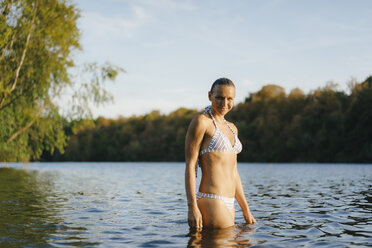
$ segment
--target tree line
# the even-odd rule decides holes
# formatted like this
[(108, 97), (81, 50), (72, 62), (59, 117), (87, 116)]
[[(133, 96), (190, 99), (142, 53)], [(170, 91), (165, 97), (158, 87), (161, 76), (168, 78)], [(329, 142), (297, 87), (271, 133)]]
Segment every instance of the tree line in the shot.
[[(372, 76), (361, 83), (350, 81), (350, 94), (337, 90), (336, 84), (328, 83), (325, 87), (314, 90), (307, 94), (297, 88), (286, 94), (283, 88), (277, 85), (267, 85), (257, 92), (249, 94), (245, 101), (236, 105), (225, 118), (235, 123), (239, 131), (239, 138), (243, 145), (243, 150), (238, 156), (238, 161), (251, 162), (329, 162), (372, 163)], [(193, 117), (202, 111), (181, 108), (167, 115), (161, 114), (158, 110), (145, 115), (133, 116), (128, 118), (110, 119), (100, 117), (95, 120), (85, 120), (69, 122), (65, 122), (64, 129), (69, 135), (69, 140), (64, 153), (57, 152), (52, 155), (48, 151), (44, 152), (41, 159), (47, 161), (184, 161), (184, 145), (187, 128)]]
[[(159, 161), (184, 161), (184, 140), (188, 125), (193, 117), (201, 111), (182, 108), (167, 115), (154, 111), (146, 115), (121, 118), (114, 120), (101, 117), (93, 121), (89, 106), (93, 104), (98, 105), (112, 100), (112, 96), (104, 87), (104, 83), (115, 78), (124, 69), (107, 63), (100, 65), (94, 62), (80, 65), (74, 64), (73, 55), (81, 49), (80, 40), (80, 32), (77, 22), (80, 17), (80, 10), (68, 0), (2, 0), (0, 6), (0, 161)], [(238, 156), (239, 161), (261, 162), (372, 162), (372, 110), (371, 76), (362, 83), (351, 81), (349, 94), (338, 90), (330, 83), (323, 88), (315, 90), (305, 95), (300, 89), (295, 89), (287, 95), (282, 87), (275, 85), (267, 85), (257, 92), (249, 94), (245, 101), (237, 105), (226, 118), (236, 123), (239, 130), (239, 136), (244, 146), (243, 152)]]

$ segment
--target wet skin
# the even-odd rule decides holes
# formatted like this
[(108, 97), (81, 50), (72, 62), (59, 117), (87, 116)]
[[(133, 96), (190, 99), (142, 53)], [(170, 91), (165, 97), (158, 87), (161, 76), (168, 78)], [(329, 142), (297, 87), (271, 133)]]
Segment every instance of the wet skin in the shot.
[[(185, 183), (189, 209), (188, 217), (189, 225), (198, 228), (206, 227), (217, 228), (225, 228), (233, 226), (235, 214), (234, 209), (230, 212), (224, 203), (221, 199), (201, 198), (197, 203), (196, 199), (195, 178), (195, 169), (200, 150), (207, 148), (216, 130), (215, 126), (212, 119), (209, 114), (201, 114), (194, 118), (189, 127), (186, 137), (186, 143), (185, 148), (186, 160)], [(237, 170), (237, 156), (232, 150), (225, 152), (208, 152), (199, 157), (202, 168), (202, 177), (199, 189), (200, 192), (213, 194), (231, 198), (235, 197), (242, 209), (244, 217), (249, 224), (256, 223), (249, 210), (247, 202), (244, 195), (239, 174)], [(233, 147), (235, 140), (234, 135), (230, 129), (224, 121), (224, 117), (232, 108), (234, 104), (235, 94), (235, 87), (227, 85), (218, 85), (208, 96), (212, 106), (211, 110), (214, 117), (220, 130), (228, 139)], [(232, 123), (228, 123), (233, 129), (237, 133), (236, 127)]]

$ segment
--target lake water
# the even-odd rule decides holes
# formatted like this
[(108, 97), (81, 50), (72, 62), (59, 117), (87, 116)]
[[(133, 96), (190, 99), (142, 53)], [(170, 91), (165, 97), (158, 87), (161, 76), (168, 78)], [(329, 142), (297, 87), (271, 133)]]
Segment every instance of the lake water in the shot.
[(236, 202), (236, 227), (220, 230), (204, 230), (200, 232), (190, 231), (186, 220), (187, 210), (184, 187), (184, 163), (31, 163), (29, 164), (0, 164), (0, 247), (250, 247), (366, 247), (372, 245), (372, 165), (293, 164), (250, 164), (240, 163), (238, 167), (247, 199), (253, 214), (259, 223), (255, 225), (246, 225)]

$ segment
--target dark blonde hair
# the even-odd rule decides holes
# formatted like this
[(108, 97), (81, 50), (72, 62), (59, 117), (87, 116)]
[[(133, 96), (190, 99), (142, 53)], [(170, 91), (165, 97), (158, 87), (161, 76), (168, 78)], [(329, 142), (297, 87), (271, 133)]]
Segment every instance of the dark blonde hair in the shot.
[(216, 86), (220, 85), (224, 85), (233, 86), (235, 89), (235, 85), (234, 84), (230, 79), (226, 78), (220, 78), (216, 80), (212, 85), (210, 92), (213, 93), (213, 89), (214, 90)]

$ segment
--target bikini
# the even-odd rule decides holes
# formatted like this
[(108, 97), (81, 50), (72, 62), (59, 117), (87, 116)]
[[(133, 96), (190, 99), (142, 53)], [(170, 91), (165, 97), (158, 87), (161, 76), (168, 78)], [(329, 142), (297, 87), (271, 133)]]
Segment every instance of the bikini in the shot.
[[(237, 154), (241, 152), (242, 148), (242, 145), (234, 131), (225, 119), (223, 119), (226, 124), (234, 135), (234, 144), (232, 147), (230, 140), (222, 132), (219, 128), (215, 119), (211, 111), (211, 106), (209, 106), (205, 109), (204, 113), (208, 113), (211, 117), (216, 128), (215, 132), (211, 139), (209, 146), (205, 149), (201, 150), (199, 157), (200, 156), (209, 152), (223, 152), (232, 151)], [(234, 205), (234, 198), (231, 198), (213, 194), (198, 192), (196, 196), (198, 200), (202, 198), (207, 198), (218, 199), (223, 200), (227, 208), (232, 212)], [(198, 165), (200, 166), (199, 160)]]

